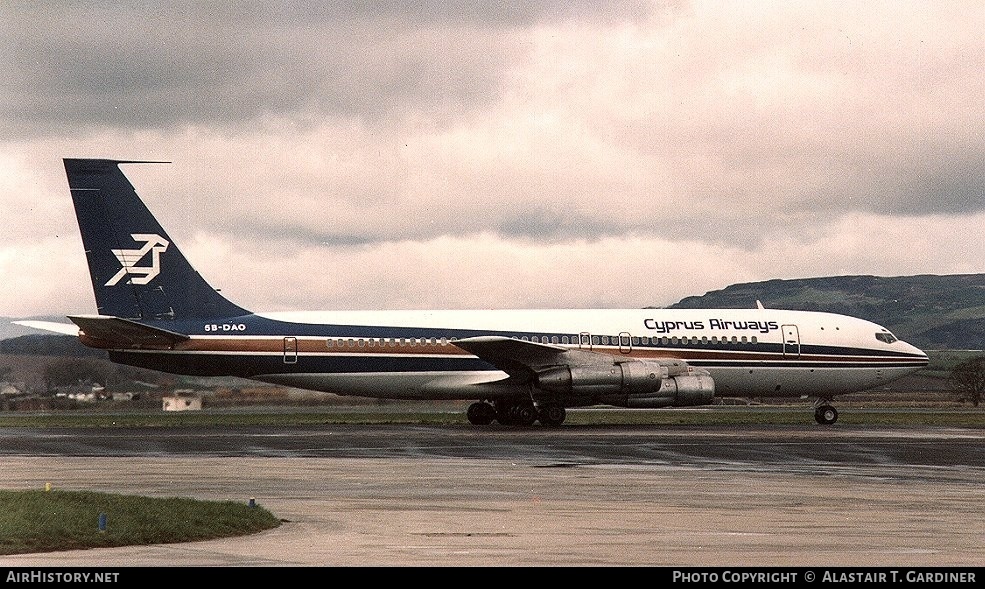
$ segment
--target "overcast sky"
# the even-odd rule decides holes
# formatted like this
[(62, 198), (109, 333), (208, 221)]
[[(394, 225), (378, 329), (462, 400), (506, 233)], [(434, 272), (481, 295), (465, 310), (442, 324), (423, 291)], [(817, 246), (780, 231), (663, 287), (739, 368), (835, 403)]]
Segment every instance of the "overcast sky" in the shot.
[(252, 310), (603, 307), (663, 306), (738, 282), (851, 274), (891, 275), (985, 273), (985, 2), (593, 2), (568, 0), (531, 2), (42, 2), (5, 0), (0, 8), (0, 315), (13, 317), (96, 312), (62, 161), (64, 157), (165, 160), (172, 164), (124, 167), (133, 185), (195, 267), (231, 300)]

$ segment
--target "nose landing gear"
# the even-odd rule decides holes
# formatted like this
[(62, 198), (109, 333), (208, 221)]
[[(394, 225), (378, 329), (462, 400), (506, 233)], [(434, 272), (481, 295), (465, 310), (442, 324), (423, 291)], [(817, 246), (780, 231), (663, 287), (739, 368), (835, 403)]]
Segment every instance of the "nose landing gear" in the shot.
[(818, 424), (825, 425), (830, 425), (835, 423), (838, 418), (838, 411), (826, 401), (822, 401), (822, 403), (815, 408), (815, 419)]

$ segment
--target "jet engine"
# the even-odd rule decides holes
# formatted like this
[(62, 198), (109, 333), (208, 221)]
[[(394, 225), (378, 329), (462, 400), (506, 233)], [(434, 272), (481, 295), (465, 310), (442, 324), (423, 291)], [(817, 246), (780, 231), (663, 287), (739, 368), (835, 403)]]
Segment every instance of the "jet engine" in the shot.
[(595, 402), (631, 408), (654, 408), (676, 406), (690, 406), (711, 404), (714, 394), (714, 380), (705, 371), (693, 372), (682, 362), (665, 363), (643, 360), (635, 360), (604, 365), (564, 365), (548, 368), (537, 373), (536, 387), (553, 394), (560, 398), (590, 398)]

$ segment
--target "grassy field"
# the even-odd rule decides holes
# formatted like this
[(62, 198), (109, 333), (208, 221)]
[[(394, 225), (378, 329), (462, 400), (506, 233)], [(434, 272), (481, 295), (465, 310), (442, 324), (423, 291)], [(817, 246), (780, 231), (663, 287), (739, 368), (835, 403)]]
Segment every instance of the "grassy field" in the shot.
[[(471, 426), (465, 416), (465, 406), (429, 407), (406, 405), (309, 408), (261, 406), (235, 409), (218, 409), (184, 412), (165, 412), (158, 410), (126, 411), (103, 411), (17, 412), (0, 413), (0, 427), (63, 428), (222, 427), (249, 426), (302, 426), (344, 424), (402, 424)], [(610, 408), (569, 409), (563, 427), (619, 425), (814, 425), (813, 406), (805, 402), (782, 405), (725, 405), (691, 408), (674, 408), (649, 410)], [(948, 400), (902, 399), (883, 401), (879, 396), (835, 403), (840, 413), (838, 424), (860, 425), (939, 426), (985, 428), (985, 408), (958, 404)]]
[(182, 498), (154, 498), (81, 491), (51, 490), (0, 490), (0, 555), (58, 551), (104, 547), (185, 542), (251, 534), (279, 526), (281, 522), (263, 507), (243, 503), (202, 501)]

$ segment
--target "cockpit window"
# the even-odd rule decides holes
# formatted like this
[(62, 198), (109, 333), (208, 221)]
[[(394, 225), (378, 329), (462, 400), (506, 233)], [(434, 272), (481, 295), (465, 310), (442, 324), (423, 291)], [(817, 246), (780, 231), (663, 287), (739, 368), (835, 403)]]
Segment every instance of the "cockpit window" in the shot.
[(887, 332), (877, 332), (875, 335), (876, 339), (887, 344), (891, 344), (899, 340), (891, 333)]

